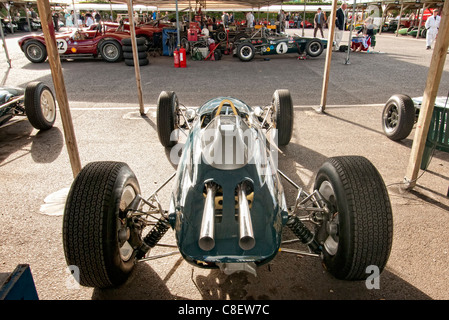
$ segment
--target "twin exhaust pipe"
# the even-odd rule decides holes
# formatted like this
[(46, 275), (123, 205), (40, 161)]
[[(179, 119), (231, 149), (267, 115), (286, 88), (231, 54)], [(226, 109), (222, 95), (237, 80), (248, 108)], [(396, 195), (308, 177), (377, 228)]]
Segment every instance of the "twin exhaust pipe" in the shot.
[[(200, 248), (205, 251), (211, 251), (215, 246), (214, 234), (215, 228), (215, 196), (219, 186), (212, 182), (206, 182), (206, 199), (203, 213), (199, 239), (198, 243)], [(238, 210), (239, 232), (239, 245), (242, 250), (251, 250), (255, 245), (255, 241), (250, 213), (250, 209), (246, 194), (245, 181), (244, 183), (239, 184), (237, 189), (238, 197)]]

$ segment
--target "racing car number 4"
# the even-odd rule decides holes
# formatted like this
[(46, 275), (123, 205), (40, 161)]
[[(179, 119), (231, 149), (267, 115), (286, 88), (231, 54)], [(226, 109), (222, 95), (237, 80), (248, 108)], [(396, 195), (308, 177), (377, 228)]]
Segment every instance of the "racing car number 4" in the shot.
[(287, 52), (288, 48), (287, 49), (287, 44), (284, 42), (282, 42), (278, 44), (276, 48), (276, 52), (279, 54), (283, 54)]

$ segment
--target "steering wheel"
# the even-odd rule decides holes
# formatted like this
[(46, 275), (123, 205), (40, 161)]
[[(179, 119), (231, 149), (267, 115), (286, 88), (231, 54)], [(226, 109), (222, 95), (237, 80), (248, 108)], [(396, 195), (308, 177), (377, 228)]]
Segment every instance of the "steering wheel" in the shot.
[(221, 112), (223, 105), (226, 103), (230, 104), (231, 107), (234, 114), (238, 116), (238, 114), (237, 110), (234, 105), (233, 102), (227, 99), (223, 99), (220, 104), (218, 108), (215, 116), (218, 116)]

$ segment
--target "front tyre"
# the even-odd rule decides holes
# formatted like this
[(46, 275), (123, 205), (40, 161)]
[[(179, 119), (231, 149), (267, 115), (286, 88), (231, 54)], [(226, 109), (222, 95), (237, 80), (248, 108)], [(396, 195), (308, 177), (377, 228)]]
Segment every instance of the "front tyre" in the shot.
[(385, 267), (391, 250), (393, 229), (392, 212), (390, 201), (383, 179), (370, 161), (363, 157), (357, 156), (329, 158), (318, 171), (315, 183), (314, 190), (318, 190), (324, 200), (329, 211), (324, 217), (324, 221), (316, 231), (316, 240), (323, 246), (323, 261), (326, 268), (332, 275), (339, 279), (350, 280), (362, 280), (367, 278), (367, 267), (374, 266), (381, 272)]
[(292, 136), (293, 128), (293, 105), (291, 96), (289, 90), (285, 89), (279, 89), (274, 92), (272, 99), (273, 115), (274, 118), (272, 122), (273, 122), (277, 130), (278, 140), (278, 144), (281, 146), (287, 145), (290, 141)]
[(133, 247), (138, 247), (141, 242), (141, 229), (134, 226), (132, 219), (127, 217), (127, 208), (140, 192), (139, 184), (133, 172), (125, 163), (117, 162), (93, 162), (85, 166), (74, 180), (67, 198), (63, 221), (63, 244), (67, 265), (78, 267), (80, 284), (84, 286), (101, 288), (117, 286), (125, 282), (134, 268), (136, 251)]
[(23, 50), (25, 55), (28, 60), (34, 63), (40, 63), (44, 62), (47, 58), (47, 52), (46, 48), (44, 44), (36, 40), (31, 40), (26, 42), (23, 46)]
[(52, 92), (49, 87), (41, 82), (30, 82), (25, 89), (25, 96), (24, 101), (26, 116), (33, 127), (39, 130), (47, 130), (53, 127), (56, 117), (56, 103)]
[(177, 131), (174, 130), (177, 129), (179, 121), (178, 117), (179, 109), (179, 105), (177, 96), (175, 92), (171, 91), (162, 91), (158, 99), (157, 106), (157, 130), (159, 139), (161, 143), (164, 147), (172, 147), (178, 142)]
[(237, 48), (237, 55), (240, 60), (246, 62), (250, 61), (254, 58), (255, 54), (255, 50), (254, 46), (250, 43), (241, 43)]

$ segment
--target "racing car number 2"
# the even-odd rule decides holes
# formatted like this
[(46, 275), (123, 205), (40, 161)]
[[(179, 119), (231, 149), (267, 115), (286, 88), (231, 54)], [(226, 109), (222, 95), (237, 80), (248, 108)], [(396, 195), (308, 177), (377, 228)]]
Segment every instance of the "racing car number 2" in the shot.
[(58, 53), (61, 54), (65, 53), (67, 50), (68, 46), (67, 42), (63, 39), (59, 39), (56, 41)]

